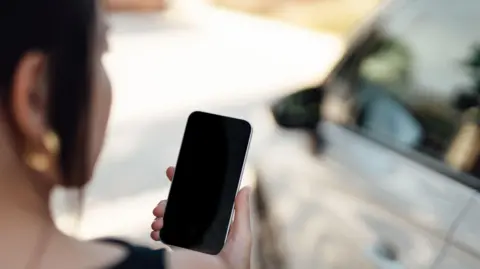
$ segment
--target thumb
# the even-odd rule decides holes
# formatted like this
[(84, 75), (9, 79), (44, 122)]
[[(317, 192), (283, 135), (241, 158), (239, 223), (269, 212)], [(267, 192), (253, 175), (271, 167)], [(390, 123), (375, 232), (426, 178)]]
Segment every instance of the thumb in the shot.
[(232, 240), (235, 241), (241, 241), (250, 244), (251, 238), (250, 201), (252, 191), (250, 187), (243, 187), (239, 192), (235, 200), (235, 212), (234, 219), (229, 236), (228, 241)]

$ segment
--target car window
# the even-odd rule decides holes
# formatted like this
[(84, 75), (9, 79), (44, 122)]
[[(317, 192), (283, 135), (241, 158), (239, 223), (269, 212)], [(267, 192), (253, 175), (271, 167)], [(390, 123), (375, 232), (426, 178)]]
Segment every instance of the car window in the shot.
[(354, 124), (359, 130), (369, 136), (383, 140), (395, 147), (402, 147), (411, 149), (448, 164), (454, 168), (469, 172), (478, 176), (478, 148), (479, 132), (477, 123), (480, 115), (477, 111), (480, 94), (480, 11), (480, 0), (461, 0), (454, 2), (450, 0), (428, 0), (413, 2), (394, 12), (385, 11), (373, 28), (374, 35), (350, 57), (356, 57), (355, 68), (343, 66), (349, 72), (339, 72), (339, 79), (348, 80), (356, 100), (356, 108), (357, 119)]
[(362, 118), (358, 122), (364, 132), (368, 132), (372, 136), (379, 140), (382, 140), (388, 143), (393, 143), (398, 147), (414, 148), (420, 145), (423, 134), (422, 126), (420, 124), (410, 112), (399, 102), (387, 95), (379, 95), (370, 96), (366, 101), (362, 107)]

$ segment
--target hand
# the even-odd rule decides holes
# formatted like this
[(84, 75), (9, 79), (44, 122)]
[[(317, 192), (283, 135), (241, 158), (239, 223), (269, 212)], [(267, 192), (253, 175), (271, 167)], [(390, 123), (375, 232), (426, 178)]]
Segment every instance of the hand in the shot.
[(250, 268), (250, 260), (252, 244), (251, 217), (250, 209), (251, 197), (252, 192), (250, 187), (244, 187), (239, 192), (235, 200), (235, 211), (234, 220), (230, 229), (226, 244), (220, 254), (218, 255), (224, 263), (226, 268), (235, 269), (246, 269)]
[[(167, 200), (163, 200), (154, 208), (153, 213), (154, 217), (155, 215), (155, 219), (152, 224), (151, 227), (153, 231), (151, 233), (151, 238), (156, 241), (160, 240), (159, 232), (163, 226), (163, 219)], [(170, 182), (172, 181), (175, 168), (173, 167), (169, 167), (166, 171), (166, 175), (168, 179)]]
[[(215, 257), (222, 264), (224, 268), (237, 269), (246, 269), (250, 268), (250, 262), (252, 239), (250, 221), (250, 213), (251, 191), (250, 187), (244, 187), (239, 192), (235, 200), (235, 211), (234, 220), (230, 229), (225, 246), (221, 252)], [(163, 217), (165, 212), (166, 200), (163, 200), (154, 208), (153, 213), (156, 218), (152, 224), (152, 231), (151, 235), (152, 239), (158, 241), (159, 239), (159, 232), (163, 226)], [(166, 172), (167, 177), (171, 182), (174, 172), (174, 167), (169, 167)], [(183, 257), (178, 257), (181, 261)], [(181, 253), (177, 253), (182, 256)], [(174, 265), (176, 263), (172, 261)]]

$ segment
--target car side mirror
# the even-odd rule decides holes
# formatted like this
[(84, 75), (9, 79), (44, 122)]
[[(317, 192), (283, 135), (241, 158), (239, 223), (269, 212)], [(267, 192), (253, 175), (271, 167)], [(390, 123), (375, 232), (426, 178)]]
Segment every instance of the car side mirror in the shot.
[(284, 128), (291, 129), (314, 130), (320, 119), (320, 111), (319, 107), (323, 97), (323, 87), (316, 87), (303, 89), (293, 94), (283, 97), (271, 106), (271, 111), (276, 122), (280, 126)]

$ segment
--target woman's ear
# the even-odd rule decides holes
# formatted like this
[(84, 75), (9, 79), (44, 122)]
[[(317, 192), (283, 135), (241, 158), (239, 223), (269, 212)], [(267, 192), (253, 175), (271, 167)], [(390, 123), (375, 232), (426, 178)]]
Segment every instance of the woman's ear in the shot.
[(32, 146), (40, 145), (43, 136), (49, 129), (46, 125), (48, 92), (46, 82), (47, 67), (46, 56), (38, 52), (27, 52), (19, 62), (15, 71), (14, 78), (11, 87), (11, 112), (14, 123), (25, 140), (33, 144)]

